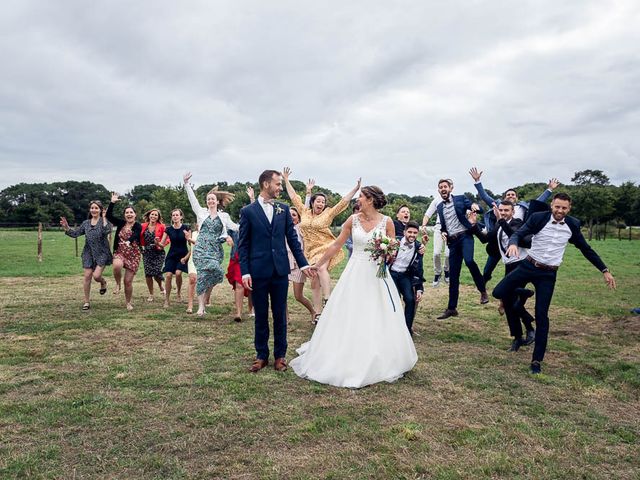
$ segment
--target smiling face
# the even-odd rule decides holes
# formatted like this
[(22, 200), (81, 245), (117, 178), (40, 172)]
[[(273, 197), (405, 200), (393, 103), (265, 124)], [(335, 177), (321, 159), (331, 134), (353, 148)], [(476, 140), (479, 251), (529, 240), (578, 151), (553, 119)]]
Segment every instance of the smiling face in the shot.
[(567, 216), (571, 209), (571, 202), (567, 200), (557, 199), (557, 198), (552, 201), (551, 206), (552, 215), (555, 221), (559, 222), (565, 220), (563, 219)]
[(405, 229), (404, 235), (407, 242), (411, 243), (415, 242), (419, 232), (417, 228), (411, 227), (409, 227)]
[(516, 191), (512, 189), (505, 191), (504, 197), (503, 199), (511, 202), (515, 204), (516, 203), (518, 202), (518, 197)]
[(293, 209), (290, 209), (291, 216), (293, 221), (294, 225), (296, 225), (299, 223), (300, 219), (297, 211)]
[(89, 208), (90, 216), (93, 218), (97, 218), (101, 215), (102, 211), (99, 205), (95, 203), (91, 203)]
[(448, 201), (450, 196), (453, 189), (453, 186), (451, 185), (447, 182), (443, 181), (438, 184), (438, 191), (444, 201)]
[(211, 193), (207, 195), (206, 200), (207, 208), (213, 208), (218, 206), (218, 200), (216, 195), (212, 193)]
[(150, 214), (148, 215), (150, 224), (151, 223), (155, 223), (158, 221), (159, 217), (159, 212), (156, 210), (154, 210), (148, 213)]
[(397, 218), (400, 222), (404, 223), (407, 223), (410, 219), (410, 211), (408, 207), (403, 207), (398, 210), (397, 214)]
[(274, 173), (269, 181), (263, 183), (261, 193), (266, 199), (274, 199), (279, 197), (283, 189), (282, 182), (282, 176)]
[(135, 210), (131, 207), (127, 207), (124, 211), (124, 217), (127, 222), (130, 223), (134, 222), (136, 219), (136, 214)]
[(514, 209), (512, 205), (507, 205), (501, 204), (498, 206), (498, 210), (501, 218), (507, 220), (505, 221), (509, 221), (513, 218)]
[(361, 190), (361, 192), (358, 198), (357, 203), (358, 206), (360, 211), (364, 210), (362, 209), (367, 209), (372, 206), (373, 202), (373, 198), (368, 198)]

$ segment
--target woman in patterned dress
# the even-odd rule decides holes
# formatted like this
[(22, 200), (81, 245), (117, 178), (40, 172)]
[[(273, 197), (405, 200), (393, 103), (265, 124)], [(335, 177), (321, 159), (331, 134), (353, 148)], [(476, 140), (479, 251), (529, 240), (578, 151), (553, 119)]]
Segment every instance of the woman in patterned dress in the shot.
[(165, 295), (163, 284), (162, 270), (164, 265), (165, 255), (164, 246), (159, 243), (165, 232), (165, 227), (161, 213), (159, 209), (151, 209), (142, 216), (145, 221), (142, 225), (142, 231), (140, 241), (144, 266), (145, 278), (149, 292), (148, 302), (153, 302), (154, 298), (154, 279), (158, 285), (161, 295)]
[(169, 308), (170, 302), (170, 295), (172, 287), (172, 279), (174, 275), (176, 279), (177, 295), (177, 301), (181, 302), (182, 272), (188, 272), (187, 262), (189, 258), (189, 252), (185, 233), (191, 228), (183, 223), (184, 214), (181, 209), (174, 209), (171, 213), (171, 225), (167, 227), (162, 238), (158, 243), (163, 248), (170, 243), (170, 248), (165, 260), (163, 271), (166, 274), (165, 279), (165, 299), (164, 306)]
[(231, 194), (213, 189), (207, 193), (206, 200), (207, 208), (201, 207), (189, 182), (192, 176), (189, 172), (184, 175), (183, 180), (191, 206), (197, 218), (199, 233), (197, 241), (192, 252), (194, 263), (197, 270), (196, 292), (199, 306), (197, 314), (202, 317), (205, 313), (205, 303), (206, 295), (211, 292), (214, 286), (222, 282), (224, 274), (221, 264), (224, 258), (222, 243), (226, 243), (233, 247), (233, 242), (227, 234), (227, 230), (239, 231), (239, 226), (230, 220), (229, 215), (224, 212), (218, 211), (219, 197), (223, 202), (233, 198)]
[(101, 285), (99, 293), (103, 296), (107, 290), (107, 283), (103, 276), (103, 272), (106, 265), (111, 265), (112, 259), (107, 236), (111, 233), (112, 225), (105, 219), (106, 211), (100, 201), (90, 201), (89, 206), (89, 212), (88, 219), (84, 220), (78, 228), (71, 229), (65, 217), (61, 217), (60, 222), (66, 234), (72, 238), (76, 238), (82, 235), (86, 238), (81, 257), (84, 271), (83, 285), (84, 291), (84, 302), (81, 310), (90, 310), (90, 295), (92, 279)]
[(116, 231), (114, 242), (113, 270), (116, 287), (113, 294), (118, 294), (120, 291), (122, 275), (122, 269), (125, 268), (124, 279), (124, 289), (126, 305), (127, 310), (133, 310), (132, 300), (133, 290), (133, 280), (138, 269), (140, 261), (140, 249), (139, 245), (142, 228), (141, 224), (136, 221), (136, 212), (133, 206), (129, 205), (124, 210), (124, 219), (114, 218), (113, 211), (115, 203), (119, 201), (119, 194), (112, 192), (111, 202), (108, 207), (106, 215), (107, 219), (116, 227)]
[[(306, 277), (298, 267), (291, 251), (287, 243), (286, 245), (288, 253), (291, 271), (289, 275), (289, 281), (291, 281), (293, 285), (294, 298), (305, 307), (311, 313), (311, 323), (316, 323), (315, 317), (316, 315), (313, 305), (304, 295), (304, 286)], [(300, 215), (296, 207), (291, 207), (290, 210), (294, 225), (294, 230), (296, 231), (300, 244), (304, 251), (304, 240), (301, 233), (299, 224), (300, 220)]]
[[(323, 255), (327, 249), (336, 239), (332, 233), (330, 227), (335, 217), (345, 210), (360, 187), (362, 180), (358, 179), (356, 186), (349, 192), (333, 207), (328, 207), (326, 196), (322, 193), (315, 193), (310, 200), (310, 207), (306, 207), (290, 183), (289, 178), (291, 171), (289, 167), (285, 167), (282, 172), (288, 194), (291, 199), (293, 206), (300, 212), (300, 220), (299, 227), (305, 242), (304, 253), (310, 264), (317, 262)], [(344, 259), (344, 252), (340, 249), (330, 261), (319, 268), (316, 277), (312, 278), (311, 285), (313, 297), (313, 304), (317, 319), (331, 292), (331, 281), (329, 272)]]

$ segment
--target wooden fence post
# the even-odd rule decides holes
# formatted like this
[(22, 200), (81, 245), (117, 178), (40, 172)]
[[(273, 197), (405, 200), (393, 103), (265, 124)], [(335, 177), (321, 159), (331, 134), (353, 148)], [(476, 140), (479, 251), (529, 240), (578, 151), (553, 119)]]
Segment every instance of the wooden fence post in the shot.
[(43, 223), (39, 222), (38, 227), (38, 234), (37, 249), (38, 261), (42, 263), (42, 227), (43, 229), (42, 224)]

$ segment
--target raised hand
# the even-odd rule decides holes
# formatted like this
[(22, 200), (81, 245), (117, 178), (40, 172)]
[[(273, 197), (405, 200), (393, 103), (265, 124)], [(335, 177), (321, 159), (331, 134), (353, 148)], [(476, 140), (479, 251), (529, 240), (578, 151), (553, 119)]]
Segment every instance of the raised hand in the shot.
[(69, 225), (67, 220), (66, 217), (60, 217), (60, 224), (63, 228), (65, 231), (69, 229)]
[(362, 181), (361, 183), (361, 178), (362, 177), (358, 178), (356, 185), (356, 191), (360, 189)]
[(475, 167), (472, 167), (469, 172), (470, 176), (471, 175), (475, 182), (479, 182), (483, 171), (477, 171), (479, 170)]
[(495, 216), (496, 220), (500, 220), (501, 219), (501, 215), (498, 208), (497, 204), (494, 202), (492, 205), (492, 209)]
[(292, 173), (290, 167), (284, 167), (282, 173), (282, 175), (285, 181), (288, 182), (290, 174)]
[(558, 179), (557, 178), (553, 178), (549, 180), (547, 188), (552, 191), (560, 185), (560, 183)]
[(111, 203), (115, 203), (119, 201), (119, 195), (115, 192), (111, 192)]
[(185, 185), (188, 184), (192, 176), (191, 172), (186, 172), (183, 176), (183, 181)]
[(306, 192), (309, 196), (312, 192), (312, 190), (315, 185), (315, 179), (310, 178), (307, 183), (306, 188)]
[(255, 200), (255, 194), (254, 189), (251, 185), (246, 188), (246, 192), (248, 196), (251, 203), (253, 203)]

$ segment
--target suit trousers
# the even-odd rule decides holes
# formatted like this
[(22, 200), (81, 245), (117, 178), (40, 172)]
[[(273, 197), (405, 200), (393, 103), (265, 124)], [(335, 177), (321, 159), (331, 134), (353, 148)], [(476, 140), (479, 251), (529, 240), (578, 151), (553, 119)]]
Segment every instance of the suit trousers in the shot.
[(486, 283), (492, 278), (492, 274), (495, 269), (501, 260), (501, 255), (495, 256), (489, 255), (483, 270), (483, 277)]
[(529, 283), (533, 284), (536, 292), (535, 303), (535, 313), (536, 331), (535, 344), (531, 361), (543, 361), (547, 345), (549, 326), (549, 320), (548, 313), (555, 286), (557, 271), (540, 269), (527, 261), (522, 261), (520, 266), (507, 275), (495, 288), (492, 293), (495, 298), (502, 299), (509, 324), (519, 339), (522, 335), (519, 316), (514, 307), (518, 294), (516, 289), (524, 287)]
[[(518, 327), (520, 324), (518, 320), (521, 321), (527, 331), (534, 330), (532, 325), (534, 318), (526, 309), (527, 296), (525, 288), (517, 288), (515, 291), (515, 296), (516, 300), (513, 309), (517, 318), (510, 318), (515, 324), (514, 326), (510, 320), (510, 319), (507, 315), (507, 321), (511, 336), (518, 339), (522, 334), (522, 329)], [(505, 277), (520, 266), (524, 260), (505, 264)]]
[(275, 275), (269, 278), (252, 278), (252, 297), (255, 314), (255, 332), (254, 343), (258, 359), (269, 360), (269, 348), (268, 344), (270, 332), (269, 327), (269, 305), (270, 303), (273, 320), (274, 342), (274, 358), (285, 358), (287, 350), (287, 321), (286, 317), (288, 286), (288, 275)]
[(404, 312), (406, 325), (410, 332), (411, 332), (416, 310), (416, 303), (414, 289), (411, 281), (411, 277), (405, 273), (401, 273), (391, 270), (390, 269), (391, 276), (398, 290), (398, 291), (404, 302)]
[(463, 259), (470, 272), (477, 288), (481, 293), (486, 290), (485, 282), (480, 271), (478, 266), (474, 260), (474, 237), (469, 233), (465, 233), (448, 244), (450, 253), (449, 257), (450, 271), (449, 296), (448, 309), (453, 310), (457, 308), (459, 296), (459, 290), (460, 276)]

